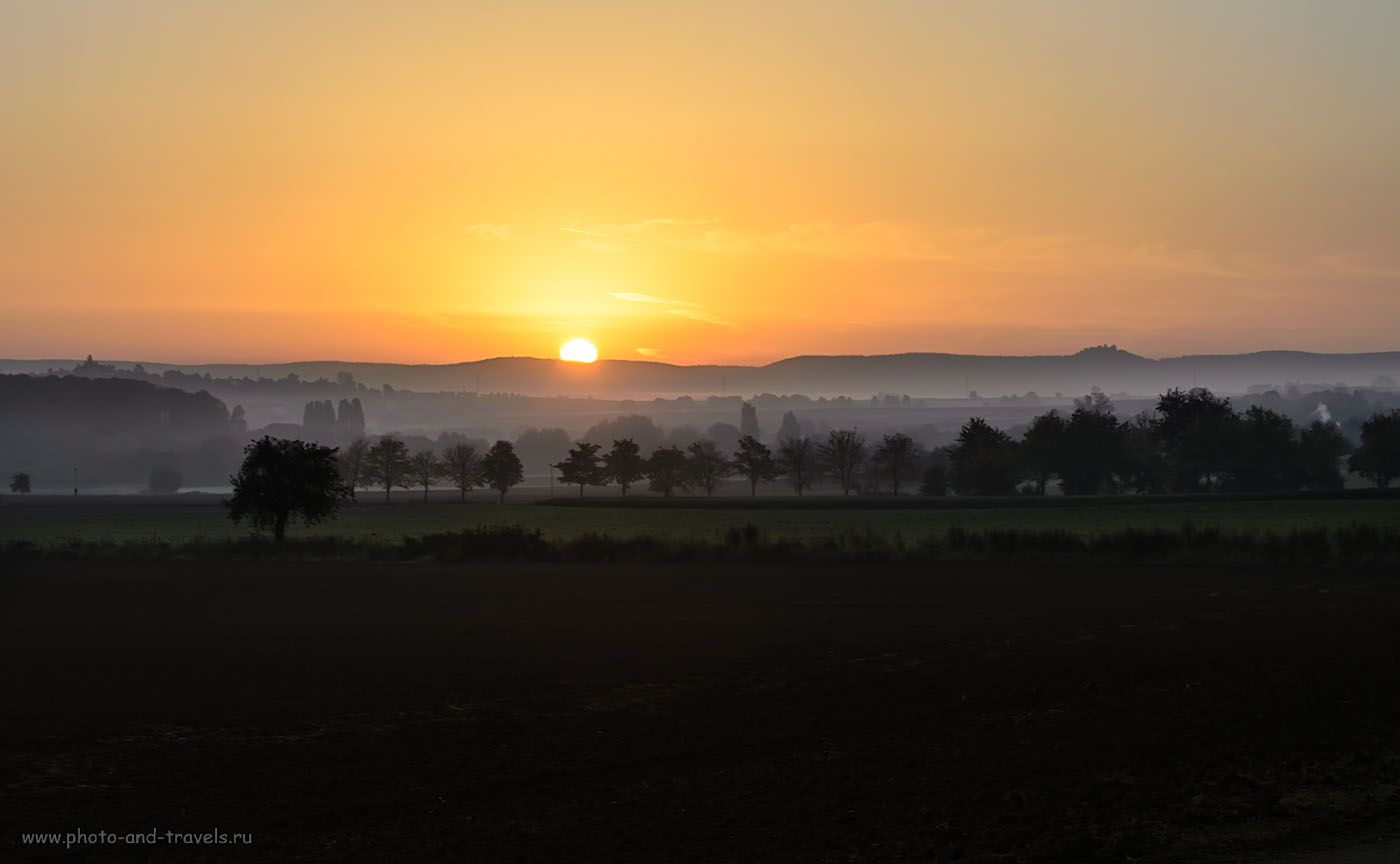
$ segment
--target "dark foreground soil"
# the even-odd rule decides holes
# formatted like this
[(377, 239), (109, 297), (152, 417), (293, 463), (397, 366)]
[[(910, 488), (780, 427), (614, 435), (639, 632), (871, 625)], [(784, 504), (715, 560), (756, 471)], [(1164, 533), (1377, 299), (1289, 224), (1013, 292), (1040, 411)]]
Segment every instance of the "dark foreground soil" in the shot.
[[(1120, 861), (1245, 860), (1256, 854), (1344, 844), (1393, 830), (1400, 804), (1400, 580), (1395, 572), (1106, 569), (1063, 570), (511, 566), (123, 563), (6, 562), (0, 580), (0, 860), (201, 861)], [(24, 832), (250, 832), (251, 846), (24, 845)]]

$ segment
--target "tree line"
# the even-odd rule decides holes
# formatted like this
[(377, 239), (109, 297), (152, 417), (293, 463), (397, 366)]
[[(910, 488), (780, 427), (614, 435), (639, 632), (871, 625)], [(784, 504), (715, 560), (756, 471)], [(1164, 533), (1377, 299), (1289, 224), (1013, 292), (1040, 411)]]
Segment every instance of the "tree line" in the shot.
[[(895, 432), (870, 441), (856, 429), (838, 429), (816, 438), (787, 427), (774, 448), (745, 433), (729, 451), (708, 438), (656, 447), (647, 455), (632, 437), (614, 438), (609, 449), (590, 441), (576, 442), (564, 459), (551, 465), (562, 484), (579, 488), (617, 486), (623, 497), (640, 484), (663, 497), (684, 493), (712, 495), (730, 478), (742, 478), (753, 496), (761, 485), (782, 482), (798, 494), (829, 484), (844, 494), (886, 492), (898, 495), (915, 485), (926, 495), (1044, 494), (1055, 485), (1065, 494), (1330, 490), (1344, 487), (1344, 466), (1384, 488), (1400, 475), (1400, 410), (1375, 414), (1361, 424), (1361, 446), (1353, 447), (1336, 424), (1318, 419), (1300, 429), (1287, 416), (1257, 405), (1240, 412), (1205, 388), (1173, 389), (1159, 398), (1154, 410), (1124, 420), (1115, 414), (1112, 401), (1099, 391), (1075, 401), (1073, 411), (1052, 410), (1035, 418), (1018, 438), (975, 416), (962, 426), (954, 444), (928, 452), (905, 433)], [(485, 455), (467, 443), (410, 454), (403, 443), (388, 435), (372, 446), (360, 438), (340, 453), (343, 472), (352, 487), (422, 488), (426, 499), (430, 487), (445, 481), (462, 492), (489, 486), (502, 494), (521, 479), (511, 443), (499, 440)], [(744, 426), (753, 431), (757, 420), (746, 415)]]
[(449, 482), (460, 491), (463, 499), (469, 491), (478, 488), (490, 488), (498, 492), (502, 503), (507, 492), (523, 480), (523, 467), (511, 442), (499, 439), (484, 454), (471, 444), (459, 443), (448, 446), (440, 453), (428, 448), (411, 455), (406, 443), (391, 435), (385, 435), (371, 445), (365, 438), (357, 438), (337, 453), (338, 470), (352, 497), (356, 488), (382, 488), (388, 502), (393, 488), (423, 488), (425, 502), (430, 488), (441, 481)]
[(1255, 404), (1241, 413), (1205, 388), (1174, 389), (1159, 397), (1155, 409), (1125, 420), (1115, 416), (1111, 400), (1097, 392), (1078, 400), (1069, 414), (1054, 410), (1035, 417), (1018, 440), (976, 417), (964, 424), (955, 443), (945, 449), (946, 465), (932, 466), (926, 486), (948, 486), (961, 495), (999, 495), (1023, 491), (1044, 494), (1053, 481), (1067, 494), (1245, 491), (1333, 490), (1344, 487), (1343, 465), (1385, 489), (1400, 472), (1400, 410), (1375, 414), (1361, 423), (1360, 446), (1353, 447), (1337, 424), (1319, 419), (1300, 429), (1285, 415)]

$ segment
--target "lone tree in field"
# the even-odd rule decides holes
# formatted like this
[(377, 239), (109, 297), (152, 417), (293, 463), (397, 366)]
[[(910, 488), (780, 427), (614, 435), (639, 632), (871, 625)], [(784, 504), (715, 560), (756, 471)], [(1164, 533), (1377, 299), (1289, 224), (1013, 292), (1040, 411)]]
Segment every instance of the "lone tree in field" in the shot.
[(675, 446), (656, 449), (646, 463), (646, 473), (651, 491), (658, 492), (665, 497), (670, 497), (677, 491), (683, 491), (689, 487), (689, 468), (685, 453)]
[(915, 471), (921, 455), (919, 447), (909, 436), (901, 432), (883, 436), (882, 442), (875, 452), (875, 461), (890, 477), (893, 494), (899, 495), (901, 482)]
[(523, 480), (523, 468), (511, 442), (498, 439), (482, 460), (482, 474), (487, 484), (500, 493), (500, 502), (504, 503), (505, 496), (508, 490)]
[(18, 472), (12, 475), (9, 487), (11, 492), (22, 495), (30, 493), (31, 489), (31, 480), (30, 475), (26, 472)]
[(393, 487), (411, 488), (412, 480), (410, 476), (412, 466), (407, 447), (403, 442), (391, 436), (386, 435), (373, 445), (366, 453), (364, 467), (366, 483), (384, 487), (386, 503), (390, 503), (390, 492)]
[(712, 495), (715, 489), (733, 470), (732, 464), (727, 460), (713, 441), (706, 439), (691, 443), (687, 449), (690, 478), (694, 485), (704, 489), (707, 495)]
[(755, 496), (758, 483), (775, 480), (778, 475), (778, 470), (770, 449), (750, 435), (744, 435), (740, 440), (732, 463), (736, 472), (748, 479), (751, 485), (751, 496)]
[(367, 440), (362, 437), (357, 437), (339, 452), (338, 461), (341, 474), (353, 498), (355, 497), (355, 488), (365, 480), (365, 459), (369, 446)]
[(602, 457), (604, 470), (607, 477), (619, 484), (624, 498), (630, 486), (645, 476), (645, 459), (641, 456), (640, 447), (630, 437), (614, 441), (612, 449)]
[(278, 439), (266, 436), (244, 448), (245, 458), (237, 474), (230, 478), (234, 493), (227, 503), (230, 518), (237, 523), (247, 517), (258, 530), (271, 528), (276, 542), (283, 543), (288, 520), (296, 513), (308, 526), (332, 517), (349, 496), (349, 491), (337, 468), (336, 449), (298, 440)]
[(414, 455), (410, 460), (410, 474), (416, 485), (421, 485), (423, 489), (424, 503), (428, 503), (428, 492), (432, 483), (442, 475), (443, 467), (433, 450), (425, 450)]
[[(817, 447), (810, 437), (799, 435), (784, 436), (780, 442), (777, 460), (778, 468), (799, 496), (818, 479), (819, 470)], [(787, 427), (787, 418), (792, 416), (790, 411), (784, 419), (784, 426)]]
[(580, 497), (583, 497), (584, 488), (589, 485), (604, 486), (607, 482), (607, 473), (598, 454), (601, 445), (585, 442), (581, 442), (571, 449), (567, 458), (554, 466), (561, 472), (561, 483), (568, 485), (580, 485)]
[(829, 433), (827, 442), (818, 447), (818, 457), (826, 471), (837, 480), (844, 494), (848, 495), (856, 482), (856, 475), (865, 461), (866, 451), (866, 440), (855, 430), (834, 430)]
[(442, 456), (443, 476), (451, 481), (454, 486), (460, 490), (462, 500), (465, 501), (465, 496), (468, 491), (484, 484), (482, 460), (473, 446), (459, 443), (445, 449)]

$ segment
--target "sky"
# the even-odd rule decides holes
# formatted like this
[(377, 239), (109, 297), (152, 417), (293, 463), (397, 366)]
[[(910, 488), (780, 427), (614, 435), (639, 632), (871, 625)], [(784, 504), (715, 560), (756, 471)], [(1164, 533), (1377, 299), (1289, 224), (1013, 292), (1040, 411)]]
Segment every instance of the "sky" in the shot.
[(185, 2), (181, 0), (0, 1), (0, 357), (262, 362), (326, 359), (440, 363), (500, 356), (553, 356), (569, 337), (592, 339), (605, 359), (762, 363), (793, 355), (916, 352), (1063, 354), (1106, 342), (1149, 356), (1287, 348), (1320, 351), (1400, 350), (1400, 304), (1400, 2), (1240, 0), (1001, 2), (766, 0), (683, 2)]

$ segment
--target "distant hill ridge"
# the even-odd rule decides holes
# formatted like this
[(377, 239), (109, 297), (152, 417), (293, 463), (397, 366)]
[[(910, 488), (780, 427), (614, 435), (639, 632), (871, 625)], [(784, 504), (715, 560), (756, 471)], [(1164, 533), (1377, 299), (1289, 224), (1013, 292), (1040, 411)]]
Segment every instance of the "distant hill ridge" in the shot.
[[(1379, 379), (1400, 379), (1400, 352), (1329, 354), (1282, 350), (1237, 354), (1197, 355), (1152, 359), (1106, 344), (1067, 355), (1014, 356), (917, 353), (878, 355), (801, 355), (758, 366), (728, 365), (676, 365), (650, 360), (605, 360), (589, 365), (526, 357), (504, 357), (440, 365), (318, 361), (265, 364), (172, 364), (148, 361), (100, 361), (126, 370), (139, 363), (147, 373), (160, 374), (171, 369), (216, 378), (282, 378), (292, 373), (304, 380), (330, 379), (344, 373), (369, 386), (431, 392), (442, 391), (508, 392), (542, 396), (568, 395), (619, 398), (649, 398), (658, 396), (762, 393), (870, 396), (881, 392), (926, 397), (992, 396), (1033, 391), (1043, 395), (1083, 393), (1096, 386), (1108, 392), (1150, 396), (1174, 387), (1204, 386), (1224, 393), (1241, 392), (1254, 385), (1319, 384), (1370, 386)], [(53, 358), (49, 360), (0, 360), (0, 372), (40, 374), (51, 368), (72, 369), (84, 361)]]

